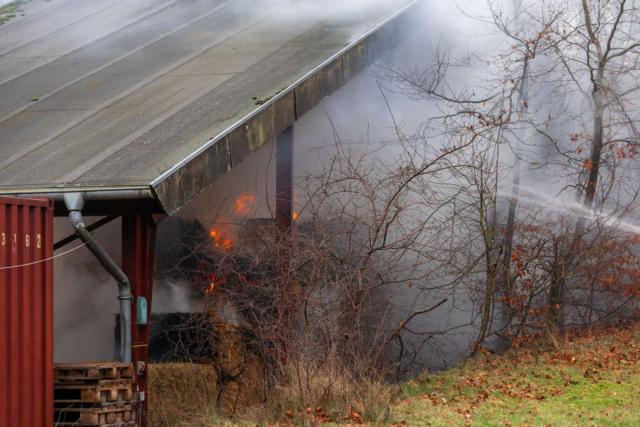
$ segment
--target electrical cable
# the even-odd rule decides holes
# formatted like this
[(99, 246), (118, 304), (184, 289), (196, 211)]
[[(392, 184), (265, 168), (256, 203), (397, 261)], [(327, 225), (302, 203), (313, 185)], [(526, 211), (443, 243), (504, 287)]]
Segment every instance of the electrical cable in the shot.
[(70, 250), (65, 252), (46, 259), (24, 264), (13, 266), (0, 267), (0, 270), (3, 270), (15, 268), (19, 268), (34, 265), (40, 263), (46, 262), (65, 255), (78, 249), (86, 245), (88, 243), (83, 243), (83, 244), (76, 247)]

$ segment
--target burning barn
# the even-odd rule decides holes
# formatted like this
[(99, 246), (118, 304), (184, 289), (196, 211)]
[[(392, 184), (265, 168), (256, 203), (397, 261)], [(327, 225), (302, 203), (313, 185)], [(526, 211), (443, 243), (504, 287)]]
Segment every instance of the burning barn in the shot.
[[(276, 140), (276, 189), (275, 224), (282, 230), (290, 230), (294, 214), (292, 204), (292, 156), (295, 121), (345, 84), (401, 39), (413, 14), (414, 0), (386, 0), (373, 7), (366, 1), (357, 3), (267, 0), (159, 0), (122, 1), (36, 0), (20, 6), (22, 11), (0, 27), (0, 194), (2, 243), (0, 257), (0, 425), (53, 426), (53, 268), (54, 248), (56, 257), (73, 257), (71, 251), (90, 251), (114, 280), (113, 298), (119, 300), (119, 316), (117, 360), (134, 365), (137, 396), (146, 406), (147, 364), (160, 342), (151, 337), (156, 319), (159, 325), (175, 322), (170, 315), (158, 316), (152, 312), (156, 259), (162, 264), (169, 248), (156, 246), (158, 225), (269, 141)], [(121, 263), (116, 262), (92, 231), (121, 217)], [(54, 217), (67, 217), (76, 233), (54, 243)], [(133, 412), (111, 416), (106, 408), (89, 419), (98, 423), (117, 418), (117, 425), (134, 425)], [(208, 239), (223, 248), (231, 246), (223, 226), (206, 230)], [(237, 209), (244, 209), (252, 196), (239, 199)], [(197, 261), (190, 259), (184, 269), (197, 271)], [(210, 278), (206, 291), (212, 292), (218, 278)]]

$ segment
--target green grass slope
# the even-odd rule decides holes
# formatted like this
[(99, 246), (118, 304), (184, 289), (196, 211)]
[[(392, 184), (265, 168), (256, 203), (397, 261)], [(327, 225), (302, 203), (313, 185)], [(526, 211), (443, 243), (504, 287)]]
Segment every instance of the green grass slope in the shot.
[(607, 331), (601, 330), (573, 337), (559, 344), (559, 348), (546, 348), (538, 343), (522, 349), (514, 349), (503, 355), (476, 358), (440, 374), (422, 377), (403, 386), (406, 398), (394, 406), (394, 418), (399, 421), (405, 421), (406, 425), (429, 426), (640, 426), (640, 328), (634, 327)]

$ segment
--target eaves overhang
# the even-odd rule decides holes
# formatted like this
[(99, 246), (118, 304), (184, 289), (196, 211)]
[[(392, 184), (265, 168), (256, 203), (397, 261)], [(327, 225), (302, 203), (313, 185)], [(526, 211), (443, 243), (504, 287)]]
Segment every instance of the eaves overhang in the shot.
[(165, 212), (170, 215), (174, 213), (265, 143), (274, 139), (278, 134), (366, 69), (370, 65), (408, 36), (412, 28), (416, 28), (419, 13), (416, 9), (422, 4), (422, 0), (415, 0), (347, 46), (255, 110), (206, 143), (202, 148), (182, 160), (151, 183), (153, 189)]

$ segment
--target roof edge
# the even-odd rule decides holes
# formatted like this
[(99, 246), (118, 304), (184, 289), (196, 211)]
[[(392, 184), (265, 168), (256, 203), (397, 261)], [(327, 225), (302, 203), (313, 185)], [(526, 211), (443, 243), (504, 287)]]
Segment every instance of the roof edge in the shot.
[(164, 211), (170, 216), (241, 161), (317, 105), (325, 98), (342, 87), (382, 55), (394, 47), (408, 35), (408, 21), (415, 19), (418, 14), (406, 13), (411, 9), (423, 1), (418, 0), (413, 1), (348, 45), (296, 81), (285, 90), (229, 127), (151, 182), (152, 187)]

